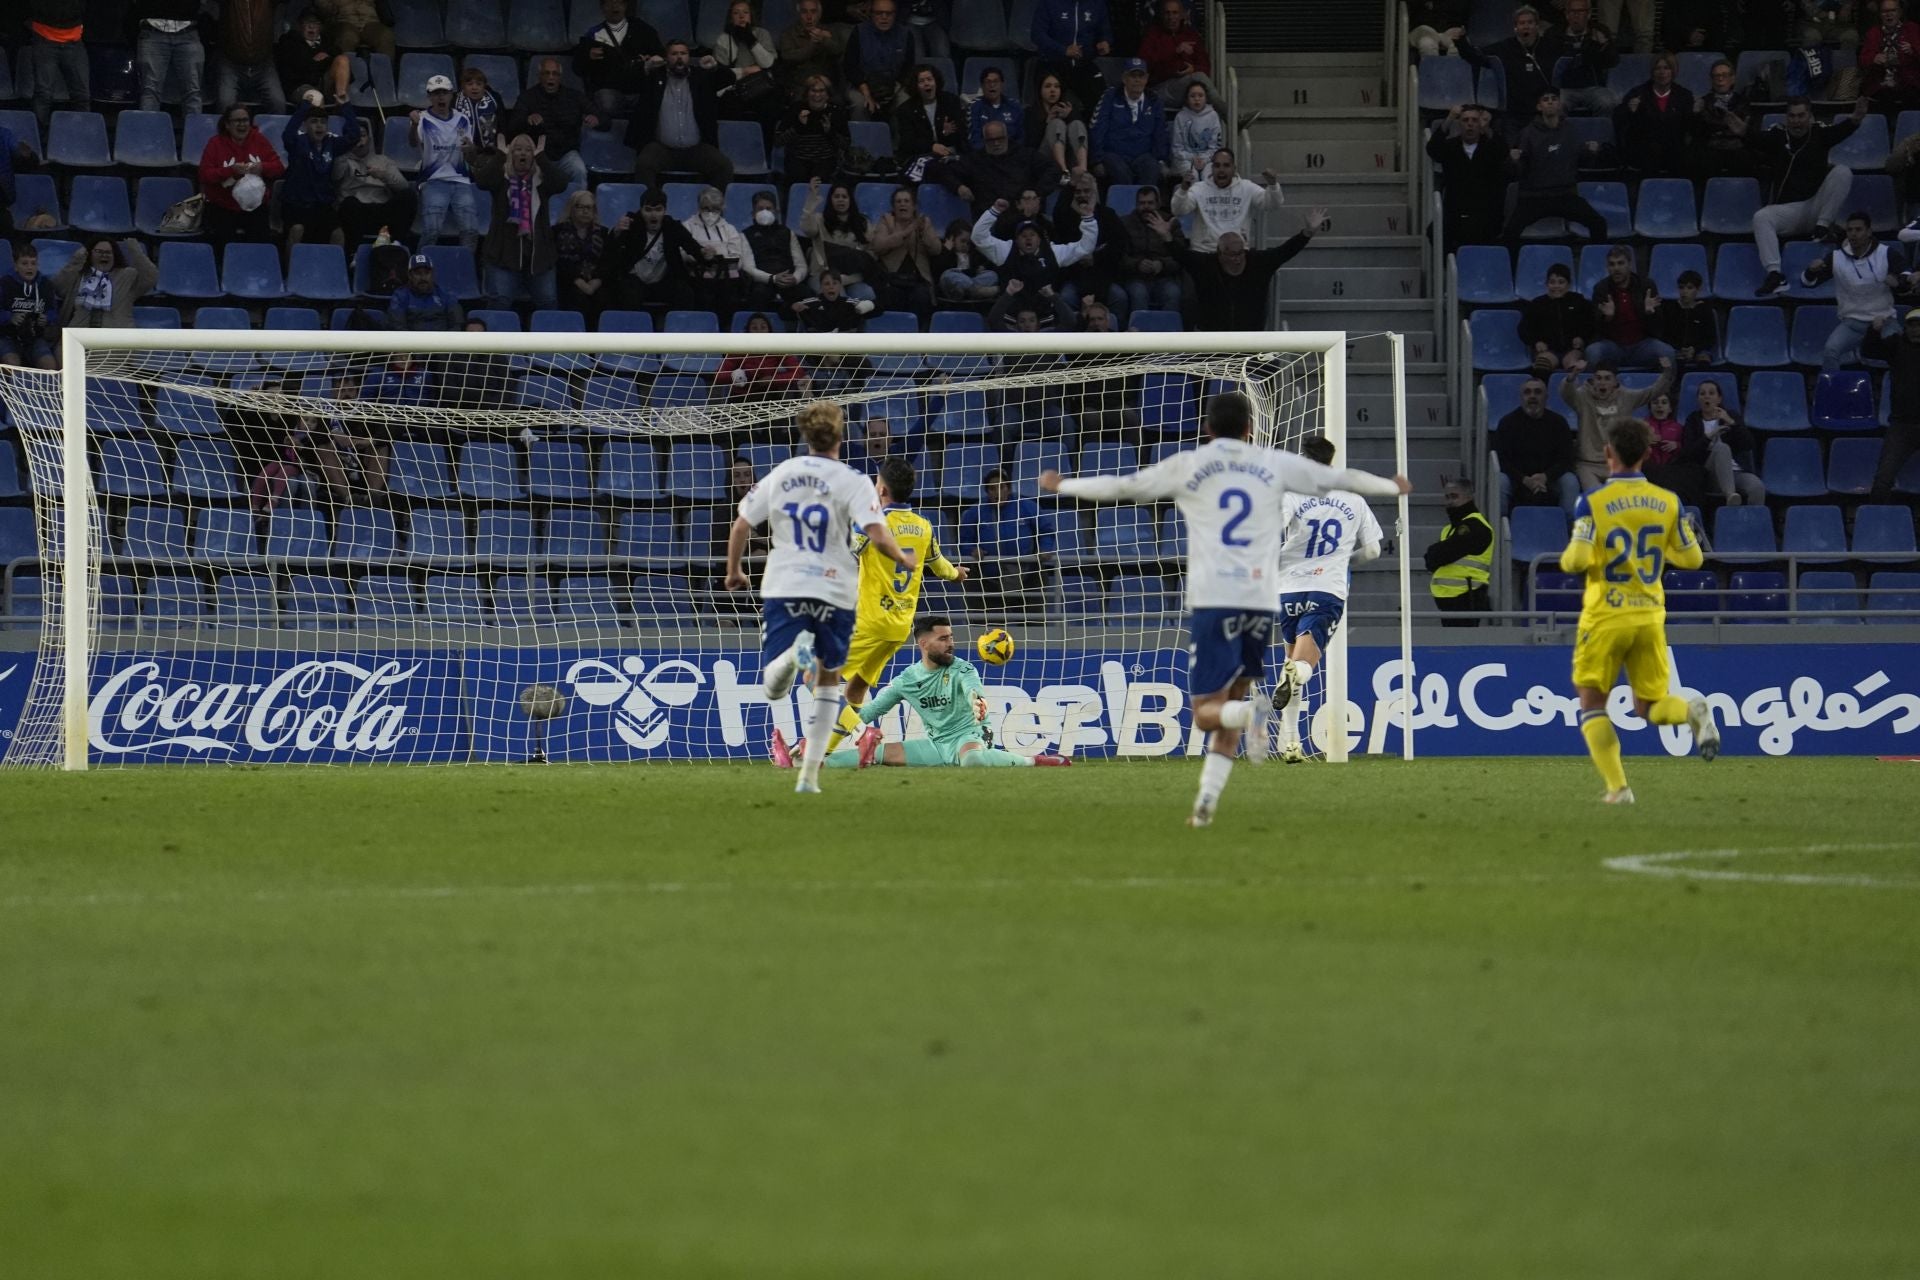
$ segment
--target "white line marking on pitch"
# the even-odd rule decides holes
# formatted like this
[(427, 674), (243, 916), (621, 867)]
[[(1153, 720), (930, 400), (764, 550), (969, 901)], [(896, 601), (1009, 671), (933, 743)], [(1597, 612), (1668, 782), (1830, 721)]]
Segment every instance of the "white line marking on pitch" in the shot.
[(1705, 860), (1731, 861), (1746, 857), (1920, 849), (1920, 843), (1909, 841), (1894, 842), (1784, 846), (1682, 850), (1620, 856), (1605, 859), (1603, 865), (1610, 870), (1657, 877), (1747, 883), (1906, 889), (1920, 889), (1920, 876), (1909, 880), (1859, 874), (1822, 874), (1720, 870), (1674, 864)]

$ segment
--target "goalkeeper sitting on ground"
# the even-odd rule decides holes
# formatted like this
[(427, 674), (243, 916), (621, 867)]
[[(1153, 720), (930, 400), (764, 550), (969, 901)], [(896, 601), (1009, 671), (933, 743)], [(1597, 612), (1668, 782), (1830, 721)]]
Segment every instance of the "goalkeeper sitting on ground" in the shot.
[[(830, 752), (823, 761), (827, 767), (865, 767), (873, 762), (882, 738), (877, 719), (903, 700), (918, 712), (928, 732), (927, 739), (888, 743), (879, 754), (883, 765), (994, 767), (1066, 766), (1072, 762), (1062, 756), (1042, 755), (1031, 758), (990, 746), (983, 727), (988, 708), (978, 672), (971, 664), (955, 656), (953, 630), (947, 617), (930, 616), (917, 619), (912, 629), (922, 658), (897, 676), (859, 712), (859, 721), (867, 726), (856, 747)], [(770, 753), (777, 767), (790, 767), (799, 743), (790, 748), (776, 728), (772, 736)]]

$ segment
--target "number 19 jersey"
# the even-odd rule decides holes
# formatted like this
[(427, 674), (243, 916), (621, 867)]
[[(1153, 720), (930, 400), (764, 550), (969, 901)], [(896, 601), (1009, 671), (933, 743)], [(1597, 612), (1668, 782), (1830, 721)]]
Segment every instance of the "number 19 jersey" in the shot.
[(779, 464), (745, 496), (738, 512), (753, 525), (768, 524), (772, 543), (761, 580), (762, 599), (811, 599), (851, 610), (857, 603), (860, 569), (853, 549), (853, 533), (882, 520), (882, 511), (873, 482), (834, 459), (804, 454)]
[(1350, 562), (1357, 547), (1378, 547), (1382, 537), (1380, 526), (1364, 499), (1349, 491), (1337, 490), (1321, 495), (1290, 494), (1284, 506), (1284, 523), (1277, 584), (1280, 593), (1322, 593), (1346, 601), (1351, 579)]

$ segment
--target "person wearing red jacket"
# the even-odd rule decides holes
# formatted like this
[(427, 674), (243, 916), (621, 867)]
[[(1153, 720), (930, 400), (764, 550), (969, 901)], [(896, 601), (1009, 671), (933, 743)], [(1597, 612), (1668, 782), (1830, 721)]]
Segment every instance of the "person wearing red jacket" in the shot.
[[(783, 354), (753, 355), (734, 354), (725, 358), (715, 376), (716, 388), (729, 397), (780, 395), (788, 394), (803, 395), (810, 391), (811, 379), (803, 365), (794, 356)], [(771, 333), (773, 326), (764, 314), (756, 313), (747, 322), (747, 333)]]
[(1920, 24), (1905, 20), (1901, 0), (1881, 0), (1879, 8), (1880, 23), (1867, 33), (1860, 46), (1859, 63), (1862, 73), (1862, 92), (1873, 101), (1876, 109), (1891, 111), (1920, 100)]
[(284, 164), (267, 138), (254, 126), (250, 108), (237, 103), (227, 108), (219, 130), (210, 138), (200, 159), (198, 171), (204, 203), (204, 225), (207, 236), (217, 247), (233, 241), (268, 242), (271, 238), (267, 195), (270, 182), (284, 174)]
[(1162, 0), (1157, 23), (1144, 34), (1137, 55), (1147, 63), (1150, 86), (1168, 106), (1177, 108), (1184, 103), (1187, 88), (1196, 82), (1205, 86), (1210, 99), (1220, 97), (1210, 77), (1211, 67), (1204, 37), (1188, 20), (1185, 0)]

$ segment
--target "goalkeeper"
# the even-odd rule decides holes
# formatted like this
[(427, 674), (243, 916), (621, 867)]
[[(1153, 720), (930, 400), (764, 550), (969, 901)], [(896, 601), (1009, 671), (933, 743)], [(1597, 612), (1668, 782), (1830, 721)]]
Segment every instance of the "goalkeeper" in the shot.
[[(988, 707), (977, 669), (955, 655), (953, 630), (947, 617), (931, 616), (916, 619), (912, 629), (922, 659), (903, 671), (858, 712), (860, 722), (868, 726), (858, 739), (858, 746), (829, 753), (823, 763), (828, 767), (867, 767), (879, 753), (881, 764), (889, 766), (1029, 767), (1070, 765), (1070, 761), (1062, 756), (1044, 755), (1031, 758), (990, 746), (983, 728)], [(918, 712), (929, 734), (926, 739), (881, 744), (881, 731), (874, 721), (903, 700)], [(777, 767), (791, 767), (793, 753), (777, 729), (773, 733), (771, 755)]]

